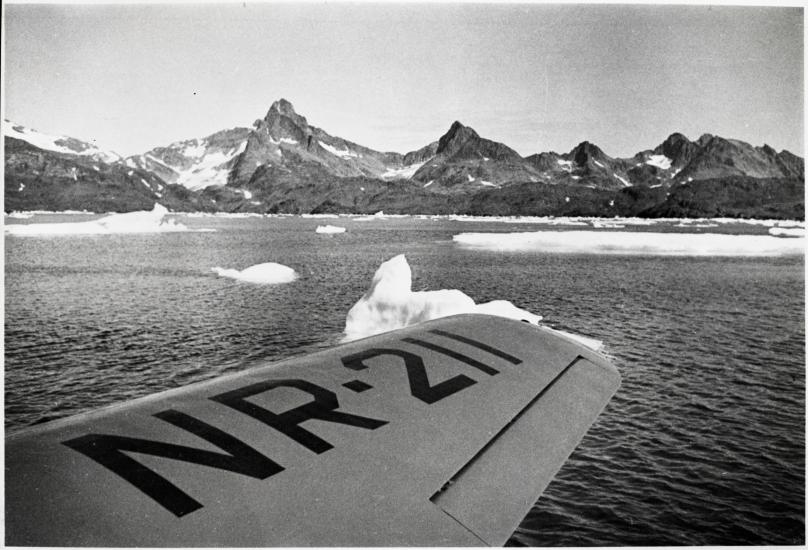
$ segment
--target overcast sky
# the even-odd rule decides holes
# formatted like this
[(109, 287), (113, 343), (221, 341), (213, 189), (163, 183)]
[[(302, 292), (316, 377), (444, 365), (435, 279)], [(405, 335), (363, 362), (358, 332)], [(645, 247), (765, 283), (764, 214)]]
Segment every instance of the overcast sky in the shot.
[(583, 140), (593, 141), (612, 156), (627, 156), (656, 145), (675, 130), (695, 139), (706, 132), (799, 153), (803, 151), (803, 28), (801, 8), (712, 7), (684, 6), (365, 4), (247, 4), (220, 5), (5, 5), (5, 118), (47, 133), (74, 136), (126, 155), (235, 126), (249, 126), (264, 115), (272, 102), (283, 96), (316, 127), (374, 149), (407, 152), (435, 140), (457, 119), (487, 138), (506, 143), (524, 155), (551, 150), (566, 152)]

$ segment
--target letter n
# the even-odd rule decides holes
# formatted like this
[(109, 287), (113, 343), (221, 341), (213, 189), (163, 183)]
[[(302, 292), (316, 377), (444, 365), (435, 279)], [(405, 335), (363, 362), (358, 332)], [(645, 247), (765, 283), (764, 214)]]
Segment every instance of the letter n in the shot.
[(166, 410), (153, 415), (162, 420), (187, 431), (222, 449), (225, 454), (187, 446), (132, 437), (103, 434), (88, 434), (62, 443), (92, 459), (124, 479), (178, 517), (188, 514), (202, 507), (202, 505), (167, 479), (128, 456), (124, 452), (138, 453), (198, 464), (237, 473), (259, 479), (264, 479), (283, 471), (283, 467), (234, 437), (198, 419), (174, 410)]

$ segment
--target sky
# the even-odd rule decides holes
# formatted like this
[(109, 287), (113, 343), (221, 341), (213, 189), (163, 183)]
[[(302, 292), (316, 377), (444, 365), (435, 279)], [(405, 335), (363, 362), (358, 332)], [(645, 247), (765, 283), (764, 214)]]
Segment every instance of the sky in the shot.
[(232, 4), (5, 4), (4, 118), (46, 133), (76, 137), (124, 155), (238, 126), (247, 127), (265, 115), (273, 100), (286, 97), (310, 124), (375, 150), (409, 152), (438, 139), (456, 119), (476, 130), (481, 136), (507, 144), (523, 155), (546, 151), (567, 152), (584, 139), (596, 143), (610, 156), (625, 157), (656, 146), (676, 130), (694, 140), (709, 133), (803, 154), (803, 8), (671, 5), (267, 3)]

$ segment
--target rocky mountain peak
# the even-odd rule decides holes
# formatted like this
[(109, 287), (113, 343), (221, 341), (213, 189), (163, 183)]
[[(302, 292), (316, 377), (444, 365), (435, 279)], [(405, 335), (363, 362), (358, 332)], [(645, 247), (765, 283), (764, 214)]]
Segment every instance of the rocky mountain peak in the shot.
[(291, 102), (282, 98), (273, 102), (262, 124), (257, 128), (258, 132), (263, 131), (276, 140), (283, 138), (299, 141), (307, 138), (311, 133), (306, 118), (296, 113)]
[(573, 149), (570, 154), (576, 164), (582, 166), (586, 164), (590, 159), (594, 160), (603, 159), (605, 155), (602, 150), (595, 145), (587, 141), (582, 142)]
[(294, 107), (291, 102), (283, 98), (280, 98), (272, 103), (268, 115), (274, 111), (280, 114), (287, 116), (293, 116), (297, 114), (294, 109)]
[(455, 121), (447, 132), (440, 138), (438, 143), (437, 154), (445, 153), (452, 154), (458, 150), (467, 140), (474, 138), (479, 138), (479, 136), (472, 128), (465, 126), (458, 121)]
[(680, 148), (687, 144), (691, 143), (689, 139), (684, 135), (678, 132), (674, 132), (664, 140), (660, 147), (664, 149), (671, 150)]
[(664, 142), (654, 149), (654, 154), (661, 154), (671, 159), (675, 165), (682, 165), (690, 161), (697, 152), (697, 146), (682, 134), (677, 132), (670, 135)]
[(699, 137), (699, 138), (696, 142), (699, 147), (705, 147), (714, 137), (712, 134), (706, 133)]
[(767, 144), (764, 144), (761, 149), (763, 153), (767, 155), (772, 157), (776, 157), (777, 156), (777, 152), (774, 148)]

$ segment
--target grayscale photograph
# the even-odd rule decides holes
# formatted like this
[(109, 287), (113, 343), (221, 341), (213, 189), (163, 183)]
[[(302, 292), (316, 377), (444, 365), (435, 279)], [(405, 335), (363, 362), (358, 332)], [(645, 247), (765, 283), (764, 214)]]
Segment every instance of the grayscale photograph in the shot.
[(223, 547), (718, 546), (805, 545), (805, 262), (804, 9), (801, 5), (505, 3), (467, 2), (17, 2), (3, 3), (4, 543), (29, 547)]

